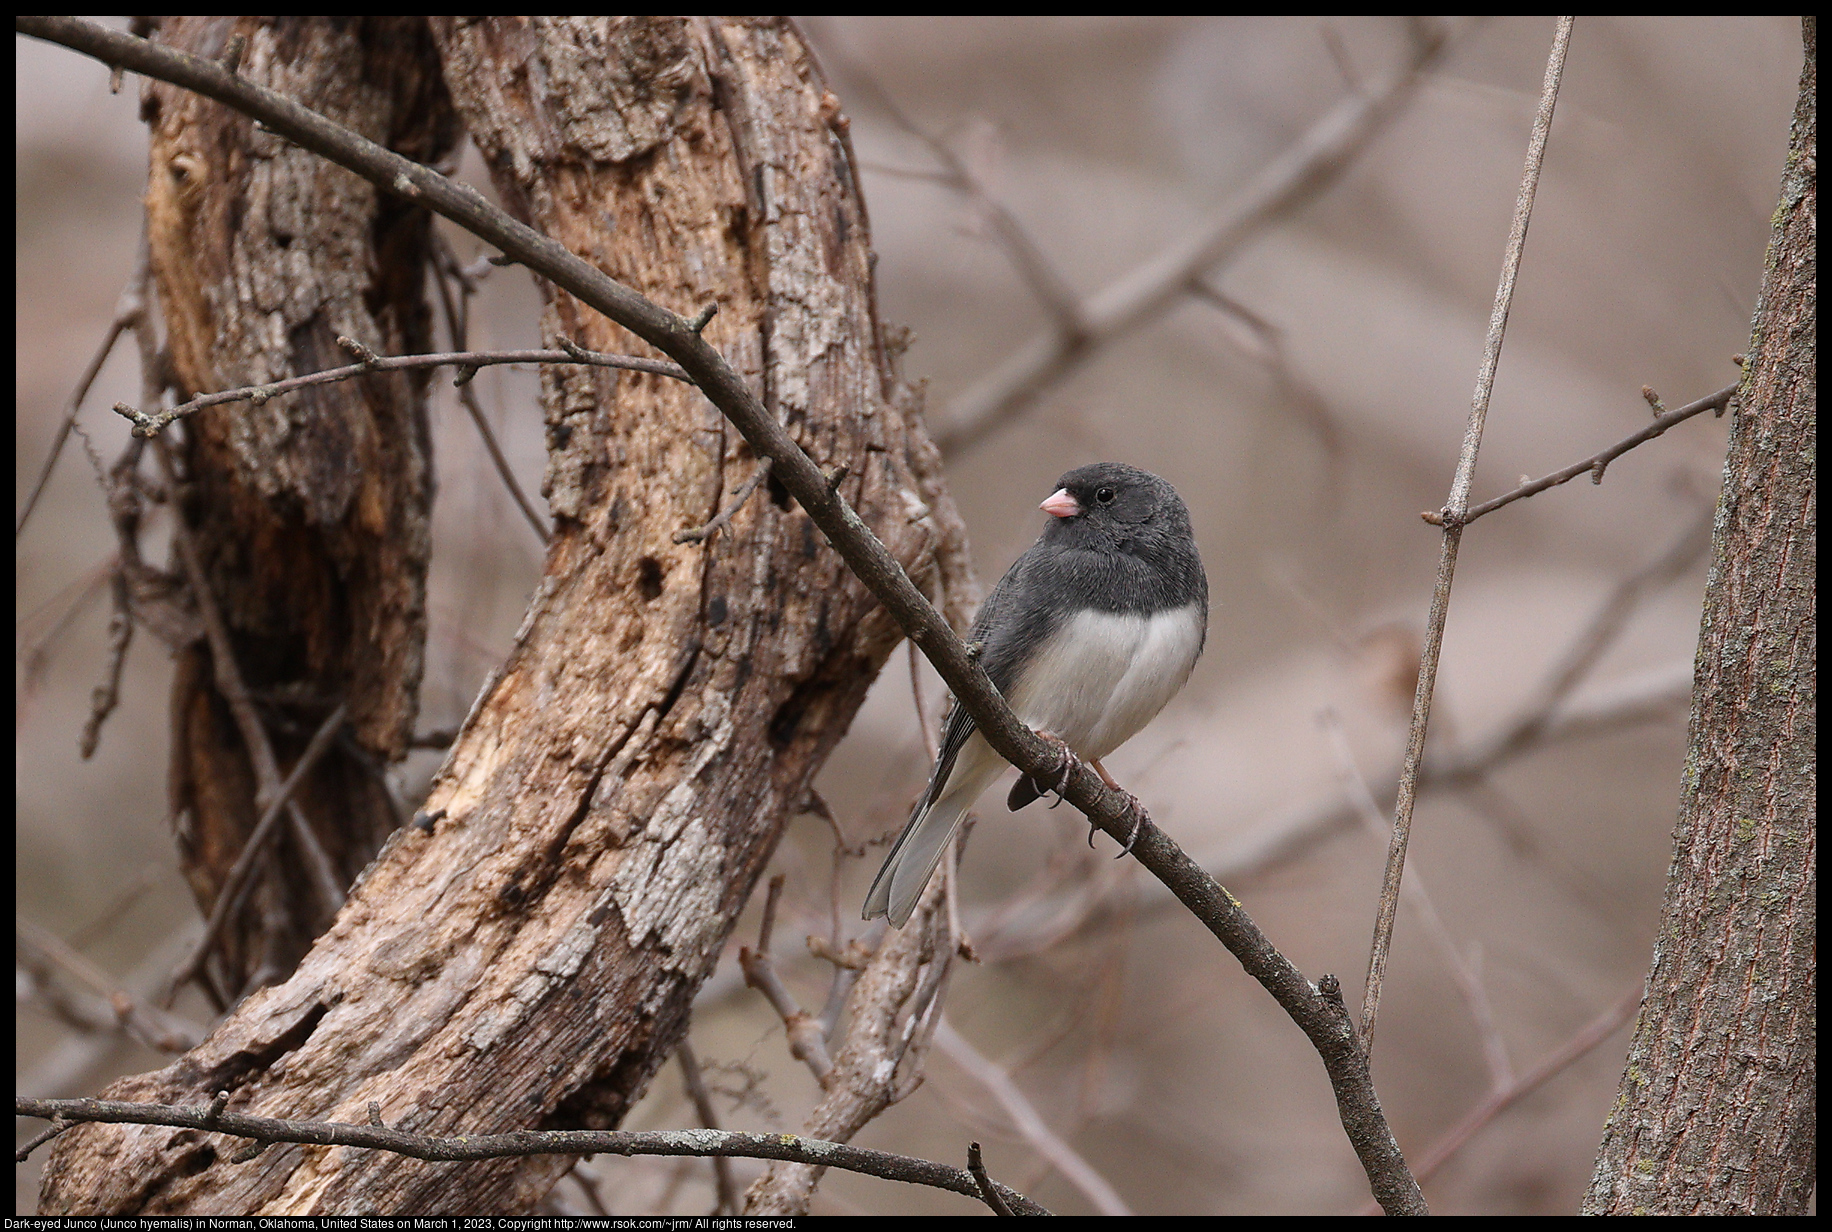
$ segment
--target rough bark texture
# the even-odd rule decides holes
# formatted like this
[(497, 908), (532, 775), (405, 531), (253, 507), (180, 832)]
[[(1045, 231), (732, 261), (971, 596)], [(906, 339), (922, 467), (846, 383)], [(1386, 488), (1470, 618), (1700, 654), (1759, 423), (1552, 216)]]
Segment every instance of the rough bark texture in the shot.
[[(345, 886), (373, 856), (397, 821), (376, 768), (404, 754), (415, 717), (422, 666), (432, 484), (422, 376), (384, 374), (194, 416), (183, 430), (184, 508), (248, 686), (262, 702), (282, 772), (338, 701), (348, 701), (356, 750), (334, 747), (296, 795)], [(421, 278), (431, 219), (216, 104), (162, 83), (148, 84), (142, 106), (152, 130), (147, 202), (149, 244), (168, 340), (170, 381), (188, 394), (253, 384), (350, 362), (334, 338), (346, 334), (385, 354), (428, 349), (431, 328)], [(168, 18), (156, 37), (198, 55), (237, 55), (237, 70), (414, 159), (434, 163), (454, 150), (459, 132), (422, 24), (400, 18)], [(257, 818), (255, 774), (241, 734), (215, 688), (209, 649), (197, 642), (181, 652), (173, 697), (171, 800), (184, 870), (206, 916)], [(213, 972), (226, 993), (289, 973), (332, 917), (289, 834), (282, 834), (267, 876), (226, 928)]]
[[(389, 1125), (441, 1135), (616, 1124), (681, 1035), (691, 1003), (778, 836), (898, 636), (894, 626), (793, 503), (761, 490), (708, 545), (672, 543), (673, 532), (706, 521), (753, 465), (742, 442), (693, 388), (627, 373), (558, 369), (546, 381), (555, 540), (514, 650), (477, 702), (426, 803), (437, 824), (399, 832), (353, 890), (347, 907), (287, 983), (254, 994), (198, 1049), (164, 1070), (115, 1083), (111, 1098), (198, 1101), (226, 1087), (232, 1109), (361, 1121), (372, 1099)], [(867, 230), (837, 103), (785, 22), (501, 18), (433, 24), (448, 86), (512, 210), (652, 298), (689, 312), (718, 303), (708, 334), (758, 386), (813, 456), (846, 471), (846, 492), (891, 551), (926, 585), (959, 548), (933, 448), (888, 366), (873, 312)], [(527, 1210), (569, 1164), (561, 1158), (432, 1165), (377, 1152), (286, 1146), (237, 1164), (221, 1136), (166, 1129), (86, 1126), (60, 1137), (43, 1182), (43, 1211), (476, 1213)], [(564, 294), (550, 295), (543, 328), (597, 349), (647, 350)]]
[(1668, 894), (1643, 1006), (1584, 1209), (1595, 1214), (1804, 1214), (1815, 1176), (1815, 671), (1816, 225), (1814, 24), (1808, 18), (1805, 67), (1746, 375), (1730, 440), (1696, 665), (1690, 740)]

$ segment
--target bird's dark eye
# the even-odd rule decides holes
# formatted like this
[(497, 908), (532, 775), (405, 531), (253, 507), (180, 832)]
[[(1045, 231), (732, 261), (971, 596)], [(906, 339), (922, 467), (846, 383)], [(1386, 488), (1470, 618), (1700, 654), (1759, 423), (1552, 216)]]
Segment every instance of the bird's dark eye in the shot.
[(1109, 504), (1115, 499), (1116, 494), (1113, 488), (1104, 486), (1097, 489), (1095, 496), (1096, 501), (1100, 504), (1104, 505)]

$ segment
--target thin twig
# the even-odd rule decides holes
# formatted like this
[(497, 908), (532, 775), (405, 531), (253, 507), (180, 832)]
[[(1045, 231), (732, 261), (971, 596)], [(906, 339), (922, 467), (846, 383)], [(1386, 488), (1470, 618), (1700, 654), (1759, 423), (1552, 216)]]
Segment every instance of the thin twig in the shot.
[(981, 1150), (981, 1144), (976, 1141), (970, 1143), (968, 1154), (968, 1169), (979, 1189), (981, 1198), (996, 1216), (1012, 1216), (1014, 1213), (997, 1191), (984, 1165)]
[(94, 942), (111, 930), (128, 911), (156, 884), (166, 876), (166, 870), (159, 861), (151, 861), (142, 867), (141, 871), (128, 881), (93, 918), (67, 935), (66, 943), (74, 949), (80, 949)]
[[(1608, 1039), (1635, 1015), (1643, 999), (1643, 987), (1638, 983), (1613, 1004), (1580, 1029), (1568, 1041), (1506, 1087), (1492, 1091), (1455, 1126), (1423, 1152), (1417, 1175), (1421, 1181), (1428, 1179), (1474, 1138), (1476, 1134), (1503, 1112), (1550, 1081)], [(1379, 1208), (1370, 1203), (1360, 1214), (1379, 1214)]]
[(595, 1215), (608, 1218), (613, 1215), (599, 1190), (596, 1179), (583, 1170), (585, 1159), (579, 1159), (568, 1174), (581, 1190)]
[(121, 680), (135, 625), (125, 568), (117, 566), (110, 579), (112, 607), (108, 629), (108, 655), (102, 682), (92, 690), (90, 711), (81, 736), (79, 751), (83, 760), (91, 759), (98, 746), (102, 726), (118, 704)]
[(171, 975), (170, 987), (174, 990), (199, 973), (226, 921), (238, 907), (250, 882), (253, 871), (294, 792), (328, 748), (347, 715), (347, 704), (340, 703), (314, 735), (287, 778), (279, 787), (249, 836), (218, 893), (203, 934), (188, 957)]
[(1050, 315), (1060, 336), (1070, 346), (1088, 330), (1076, 294), (1021, 223), (974, 174), (969, 166), (942, 140), (927, 132), (902, 110), (886, 88), (862, 66), (848, 65), (845, 71), (884, 109), (896, 125), (922, 142), (944, 169), (934, 178), (971, 198), (990, 227), (1026, 286)]
[(1374, 931), (1358, 1036), (1365, 1056), (1371, 1051), (1383, 978), (1392, 936), (1424, 749), (1458, 548), (1486, 416), (1573, 22), (1572, 17), (1559, 17), (1546, 69), (1540, 104), (1534, 123), (1506, 252), (1459, 461), (1446, 508), (1438, 575), (1426, 629), (1405, 758), (1398, 789), (1393, 828)]
[(1007, 1071), (979, 1052), (942, 1017), (935, 1031), (935, 1041), (947, 1055), (994, 1096), (1024, 1140), (1066, 1180), (1085, 1196), (1101, 1215), (1126, 1217), (1133, 1213), (1107, 1180), (1072, 1145), (1055, 1133), (1035, 1107), (1012, 1080)]
[(738, 512), (757, 488), (766, 480), (773, 465), (773, 460), (766, 457), (759, 461), (752, 475), (737, 489), (728, 505), (717, 513), (710, 521), (699, 527), (677, 531), (672, 537), (674, 543), (702, 542), (730, 522), (731, 518)]
[[(19, 619), (16, 626), (21, 640), (15, 655), (21, 671), (17, 706), (21, 708), (35, 695), (51, 660), (52, 651), (69, 633), (77, 621), (120, 567), (119, 555), (91, 567), (35, 609)], [(58, 613), (53, 619), (48, 615), (53, 611)]]
[[(1480, 973), (1465, 955), (1437, 909), (1415, 860), (1410, 877), (1401, 883), (1401, 893), (1450, 970), (1472, 1020), (1481, 1043), (1492, 1086), (1501, 1087), (1514, 1080), (1513, 1069)], [(1339, 715), (1331, 708), (1321, 717), (1349, 795), (1355, 803), (1366, 830), (1379, 842), (1389, 839), (1392, 825), (1374, 798), (1366, 780), (1355, 761)]]
[[(88, 1031), (66, 1036), (15, 1074), (16, 1094), (51, 1097), (94, 1088), (107, 1077), (96, 1077), (119, 1048), (120, 1028), (118, 1021), (105, 1031)], [(191, 938), (202, 925), (197, 919), (157, 941), (129, 972), (110, 979), (114, 986), (134, 998), (136, 1004), (151, 1006), (175, 961), (189, 948)], [(199, 1027), (200, 1039), (207, 1031)]]
[(116, 301), (114, 314), (109, 327), (78, 381), (33, 487), (16, 518), (16, 540), (20, 537), (46, 486), (76, 421), (82, 402), (122, 333), (142, 320), (146, 310), (145, 288), (150, 270), (150, 248), (143, 231), (138, 250), (135, 269)]
[[(252, 701), (235, 658), (226, 623), (208, 583), (208, 574), (182, 511), (174, 510), (172, 535), (204, 627), (212, 655), (215, 686), (229, 708), (246, 745), (257, 778), (257, 794), (266, 805), (279, 782), (277, 764), (263, 724)], [(176, 493), (180, 486), (169, 446), (164, 440), (156, 441), (154, 451), (168, 490)]]
[[(86, 1031), (110, 1031), (123, 1034), (157, 1051), (175, 1054), (192, 1050), (208, 1034), (202, 1027), (142, 1002), (46, 928), (16, 912), (16, 958), (20, 967), (35, 978), (63, 1019)], [(53, 981), (58, 972), (74, 980), (102, 1002), (100, 1007), (77, 1006), (59, 995)]]
[[(516, 478), (475, 396), (475, 384), (465, 378), (456, 383), (458, 397), (478, 432), (495, 469), (524, 518), (543, 545), (549, 543), (551, 532), (545, 520), (537, 512)], [(459, 352), (467, 350), (469, 312), (454, 301), (449, 282), (458, 281), (461, 297), (470, 295), (469, 281), (460, 273), (456, 258), (436, 231), (436, 250), (433, 262), (434, 280), (446, 315), (451, 345)]]
[(1616, 584), (1550, 670), (1530, 700), (1477, 751), (1465, 760), (1473, 764), (1492, 765), (1510, 756), (1516, 748), (1534, 741), (1618, 638), (1645, 596), (1656, 587), (1675, 580), (1701, 556), (1707, 548), (1714, 509), (1707, 505), (1655, 558)]
[(757, 949), (740, 946), (739, 962), (747, 985), (762, 993), (783, 1021), (791, 1055), (806, 1065), (824, 1088), (828, 1085), (834, 1068), (820, 1019), (804, 1010), (775, 970), (769, 949), (776, 912), (785, 881), (785, 874), (777, 874), (769, 884)]
[(313, 888), (328, 916), (334, 916), (345, 903), (344, 887), (330, 857), (295, 796), (289, 796), (286, 807), (289, 830), (304, 856), (304, 864), (313, 884)]
[[(688, 1038), (684, 1035), (676, 1049), (676, 1058), (682, 1071), (685, 1089), (703, 1128), (716, 1131), (720, 1128), (715, 1110), (704, 1082), (696, 1055)], [(716, 1214), (736, 1215), (741, 1212), (741, 1199), (728, 1160), (722, 1156), (713, 1158), (717, 1197)]]
[[(1671, 428), (1708, 410), (1722, 414), (1738, 390), (1740, 384), (1733, 384), (1691, 404), (1660, 415), (1649, 425), (1612, 446), (1577, 463), (1522, 485), (1509, 492), (1471, 508), (1461, 516), (1461, 525), (1466, 526), (1475, 520), (1506, 505), (1567, 482), (1586, 473), (1592, 474), (1593, 483), (1600, 483), (1605, 469), (1611, 461), (1632, 449), (1663, 434)], [(1445, 511), (1425, 511), (1420, 517), (1434, 525), (1445, 525)]]
[(1250, 353), (1268, 369), (1285, 401), (1313, 431), (1324, 454), (1325, 472), (1320, 486), (1332, 514), (1342, 499), (1347, 454), (1341, 427), (1321, 391), (1292, 364), (1284, 342), (1284, 330), (1242, 302), (1213, 286), (1205, 276), (1191, 281), (1190, 292), (1194, 298), (1210, 304), (1228, 318), (1239, 323), (1253, 339)]
[(16, 1163), (23, 1163), (39, 1147), (54, 1139), (78, 1123), (61, 1117), (53, 1117), (48, 1126), (19, 1146), (16, 1150)]
[(935, 439), (945, 456), (957, 455), (1027, 409), (1043, 392), (1066, 377), (1106, 343), (1142, 325), (1178, 302), (1195, 280), (1211, 272), (1275, 222), (1290, 215), (1331, 186), (1412, 96), (1424, 72), (1440, 57), (1450, 40), (1443, 30), (1432, 27), (1417, 34), (1405, 65), (1366, 91), (1349, 96), (1268, 166), (1223, 208), (1179, 242), (1080, 303), (1076, 314), (1083, 328), (1074, 336), (1053, 329), (1016, 348), (1008, 360), (954, 401)]
[(458, 367), (461, 381), (467, 372), (487, 366), (510, 364), (570, 364), (640, 371), (684, 381), (691, 380), (679, 366), (665, 361), (575, 349), (552, 350), (473, 351), (397, 356), (374, 356), (359, 363), (256, 385), (203, 395), (182, 404), (149, 415), (124, 403), (116, 403), (114, 410), (132, 423), (134, 435), (144, 438), (156, 436), (172, 422), (217, 405), (242, 401), (261, 403), (298, 389), (350, 380), (375, 372), (400, 371), (440, 367)]
[[(592, 1130), (526, 1131), (442, 1138), (365, 1125), (254, 1116), (225, 1110), (211, 1119), (209, 1107), (81, 1099), (46, 1100), (16, 1097), (16, 1115), (84, 1122), (159, 1125), (218, 1132), (263, 1143), (278, 1142), (384, 1150), (427, 1161), (464, 1161), (550, 1155), (591, 1155), (702, 1157), (717, 1156), (779, 1160), (837, 1168), (896, 1181), (931, 1186), (980, 1201), (980, 1189), (968, 1171), (917, 1158), (786, 1134), (757, 1134), (703, 1129), (646, 1131)], [(1047, 1215), (1051, 1212), (1015, 1191), (999, 1185), (1001, 1198), (1025, 1215)]]
[(863, 854), (864, 848), (853, 848), (846, 843), (844, 834), (831, 808), (817, 790), (810, 788), (806, 809), (826, 822), (833, 835), (829, 883), (829, 933), (825, 939), (811, 933), (805, 941), (811, 955), (829, 962), (832, 968), (827, 998), (817, 1019), (821, 1037), (833, 1040), (845, 1002), (874, 951), (884, 926), (876, 924), (864, 937), (847, 940), (844, 932), (841, 900), (843, 869), (847, 858)]
[[(181, 510), (174, 510), (172, 537), (204, 627), (211, 653), (213, 684), (231, 711), (256, 777), (255, 805), (266, 811), (230, 874), (233, 881), (239, 868), (244, 879), (262, 845), (252, 841), (270, 821), (284, 812), (299, 839), (316, 887), (332, 910), (341, 905), (342, 893), (329, 866), (329, 861), (288, 787), (283, 787), (271, 741), (242, 677), (222, 614), (209, 587), (207, 571)], [(195, 955), (174, 979), (163, 1000), (167, 1006), (184, 979), (202, 977), (208, 950), (229, 915), (240, 906), (236, 895), (220, 895)], [(154, 439), (154, 451), (169, 491), (177, 492), (179, 485), (170, 447), (164, 439)], [(144, 321), (139, 327), (144, 352), (148, 330)], [(296, 766), (292, 782), (303, 776)], [(343, 706), (336, 713), (341, 723)]]

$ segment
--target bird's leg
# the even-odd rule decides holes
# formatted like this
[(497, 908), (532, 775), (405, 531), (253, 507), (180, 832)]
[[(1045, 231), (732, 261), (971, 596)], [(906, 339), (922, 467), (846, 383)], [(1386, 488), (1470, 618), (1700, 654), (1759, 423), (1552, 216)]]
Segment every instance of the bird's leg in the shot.
[(1046, 786), (1041, 780), (1033, 780), (1041, 788), (1057, 797), (1056, 802), (1049, 806), (1052, 810), (1064, 801), (1063, 791), (1071, 775), (1077, 760), (1076, 756), (1063, 740), (1052, 733), (1039, 730), (1036, 734), (1041, 738), (1057, 746), (1061, 758), (1056, 776), (1052, 784)]
[[(1132, 813), (1133, 824), (1127, 840), (1118, 858), (1122, 858), (1131, 852), (1144, 825), (1150, 821), (1150, 814), (1140, 799), (1125, 789), (1104, 769), (1099, 760), (1095, 759), (1090, 763), (1107, 787), (1124, 795), (1129, 802)], [(1091, 823), (1089, 842), (1092, 848), (1094, 828)]]

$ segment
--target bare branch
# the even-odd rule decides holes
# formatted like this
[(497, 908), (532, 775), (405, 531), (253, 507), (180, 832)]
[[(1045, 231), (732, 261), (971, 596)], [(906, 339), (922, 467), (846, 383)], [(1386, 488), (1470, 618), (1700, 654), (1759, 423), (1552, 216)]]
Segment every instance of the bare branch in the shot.
[(16, 1162), (23, 1163), (38, 1148), (59, 1136), (77, 1123), (55, 1116), (47, 1128), (39, 1132), (16, 1149)]
[(774, 461), (768, 457), (761, 459), (751, 476), (737, 489), (728, 505), (702, 526), (676, 532), (673, 536), (674, 543), (703, 542), (718, 530), (730, 522), (731, 518), (740, 510), (751, 495), (767, 478)]
[(20, 537), (46, 486), (76, 421), (82, 402), (122, 333), (143, 320), (147, 304), (145, 290), (150, 272), (150, 249), (143, 232), (139, 246), (135, 268), (118, 298), (110, 325), (78, 381), (34, 485), (16, 519), (16, 540)]
[(1570, 17), (1559, 17), (1546, 69), (1540, 104), (1534, 122), (1518, 198), (1465, 435), (1444, 518), (1444, 532), (1437, 579), (1426, 630), (1404, 764), (1400, 778), (1390, 844), (1371, 950), (1360, 1023), (1360, 1040), (1364, 1054), (1371, 1051), (1385, 966), (1389, 950), (1412, 820), (1458, 548), (1488, 406), (1573, 23)]
[[(1513, 1071), (1481, 974), (1463, 952), (1438, 911), (1415, 863), (1411, 878), (1400, 883), (1402, 899), (1407, 902), (1449, 968), (1480, 1038), (1492, 1085), (1501, 1086), (1513, 1079)], [(1345, 784), (1367, 831), (1378, 841), (1390, 839), (1391, 823), (1375, 800), (1352, 754), (1339, 715), (1328, 709), (1321, 717)]]
[(770, 952), (770, 943), (776, 911), (785, 881), (785, 874), (777, 874), (769, 884), (758, 948), (740, 947), (739, 961), (747, 985), (763, 993), (784, 1023), (791, 1055), (808, 1066), (823, 1088), (829, 1085), (834, 1066), (828, 1051), (826, 1037), (820, 1019), (804, 1010), (775, 971)]
[(980, 1190), (980, 1196), (996, 1216), (1012, 1216), (1014, 1213), (999, 1194), (986, 1169), (983, 1162), (980, 1143), (976, 1141), (970, 1143), (968, 1155), (968, 1168)]
[(847, 73), (868, 91), (898, 126), (922, 142), (944, 169), (933, 178), (971, 198), (1028, 288), (1050, 315), (1062, 340), (1071, 347), (1088, 331), (1078, 298), (1052, 262), (1048, 260), (1022, 223), (1005, 207), (946, 142), (924, 130), (898, 106), (891, 94), (863, 66), (846, 65)]
[[(458, 1161), (548, 1155), (612, 1154), (621, 1156), (730, 1157), (782, 1160), (844, 1169), (889, 1180), (932, 1186), (980, 1201), (980, 1189), (968, 1171), (912, 1157), (785, 1134), (757, 1134), (710, 1130), (616, 1131), (585, 1130), (527, 1131), (443, 1139), (369, 1125), (259, 1117), (203, 1106), (168, 1105), (88, 1099), (50, 1100), (16, 1097), (16, 1115), (69, 1121), (157, 1125), (217, 1132), (262, 1143), (279, 1142), (376, 1149), (431, 1161)], [(1014, 1209), (1031, 1216), (1051, 1213), (1013, 1190), (999, 1185), (1000, 1196)]]
[(200, 972), (225, 922), (237, 908), (251, 882), (253, 870), (262, 855), (282, 813), (292, 805), (292, 794), (328, 748), (346, 717), (348, 705), (340, 704), (319, 728), (286, 779), (271, 798), (220, 889), (203, 934), (189, 956), (172, 974), (169, 987), (174, 991)]
[(121, 680), (134, 629), (134, 621), (125, 569), (118, 564), (109, 580), (113, 603), (108, 629), (108, 656), (102, 682), (92, 692), (90, 712), (84, 726), (79, 748), (83, 760), (91, 758), (98, 747), (102, 725), (117, 706)]
[[(1492, 1091), (1487, 1097), (1425, 1151), (1417, 1168), (1420, 1181), (1428, 1179), (1500, 1114), (1541, 1087), (1612, 1036), (1634, 1016), (1642, 1001), (1642, 986), (1638, 984), (1582, 1028), (1565, 1043), (1512, 1083)], [(1370, 1203), (1359, 1213), (1371, 1215), (1380, 1213), (1378, 1207)]]
[[(196, 1046), (207, 1033), (202, 1027), (143, 1003), (46, 928), (16, 912), (16, 956), (21, 967), (36, 979), (53, 1009), (66, 1021), (86, 1031), (118, 1031), (159, 1052), (182, 1053)], [(59, 991), (56, 981), (60, 974), (75, 981), (103, 1003), (94, 1007), (74, 1003)]]
[(1345, 99), (1204, 224), (1175, 245), (1080, 303), (1075, 315), (1083, 327), (1072, 335), (1056, 329), (1020, 346), (1006, 362), (956, 399), (935, 440), (945, 455), (958, 454), (1022, 412), (1046, 390), (1067, 376), (1105, 343), (1150, 321), (1178, 301), (1195, 281), (1231, 257), (1273, 223), (1290, 214), (1328, 189), (1413, 95), (1423, 73), (1441, 56), (1450, 38), (1435, 27), (1416, 38), (1407, 63), (1366, 91)]
[[(684, 381), (691, 380), (678, 365), (639, 357), (602, 353), (575, 347), (562, 350), (469, 351), (388, 357), (372, 355), (359, 363), (262, 384), (208, 394), (151, 415), (120, 402), (113, 409), (132, 423), (135, 436), (145, 438), (156, 436), (171, 423), (211, 407), (241, 401), (259, 404), (299, 389), (354, 379), (371, 373), (445, 367), (460, 368), (459, 384), (469, 381), (466, 373), (483, 367), (507, 364), (570, 364), (640, 371)], [(341, 336), (338, 341), (348, 349), (361, 345)]]
[[(717, 1116), (704, 1082), (697, 1057), (689, 1039), (684, 1035), (677, 1047), (676, 1057), (682, 1071), (684, 1087), (704, 1128), (717, 1131), (719, 1127)], [(741, 1198), (728, 1161), (725, 1157), (713, 1157), (717, 1198), (716, 1214), (739, 1214)], [(592, 1190), (592, 1197), (596, 1201), (596, 1192)]]
[(1509, 756), (1514, 748), (1534, 741), (1618, 637), (1642, 599), (1654, 587), (1672, 581), (1698, 560), (1708, 546), (1713, 509), (1707, 505), (1656, 558), (1617, 584), (1517, 716), (1466, 759), (1473, 765), (1495, 765)]
[[(455, 386), (458, 397), (471, 419), (500, 478), (527, 522), (543, 545), (549, 542), (551, 532), (545, 520), (536, 511), (514, 475), (477, 400), (472, 378), (476, 368), (462, 368)], [(445, 241), (435, 232), (434, 280), (446, 315), (452, 346), (459, 351), (467, 350), (469, 314), (463, 299), (471, 293), (471, 285)], [(458, 282), (459, 296), (455, 301), (449, 283)]]
[[(1661, 414), (1649, 425), (1612, 446), (1579, 462), (1524, 485), (1472, 508), (1462, 515), (1460, 524), (1464, 526), (1485, 515), (1515, 501), (1526, 498), (1587, 473), (1591, 474), (1594, 483), (1600, 483), (1605, 469), (1611, 461), (1632, 449), (1663, 434), (1674, 426), (1710, 409), (1720, 416), (1729, 405), (1740, 385), (1734, 384), (1686, 406)], [(1431, 525), (1446, 525), (1446, 511), (1427, 511), (1420, 516)]]
[(981, 1054), (943, 1017), (935, 1033), (936, 1045), (994, 1096), (1020, 1134), (1059, 1174), (1085, 1196), (1101, 1215), (1129, 1216), (1134, 1213), (1101, 1174), (1065, 1140), (1054, 1132), (1004, 1069)]
[(1247, 351), (1268, 369), (1285, 401), (1314, 433), (1324, 455), (1325, 471), (1320, 491), (1332, 514), (1342, 499), (1347, 458), (1343, 431), (1322, 392), (1293, 365), (1286, 351), (1283, 329), (1237, 299), (1214, 287), (1205, 276), (1191, 280), (1190, 295), (1217, 308), (1226, 318), (1239, 324), (1250, 340)]

